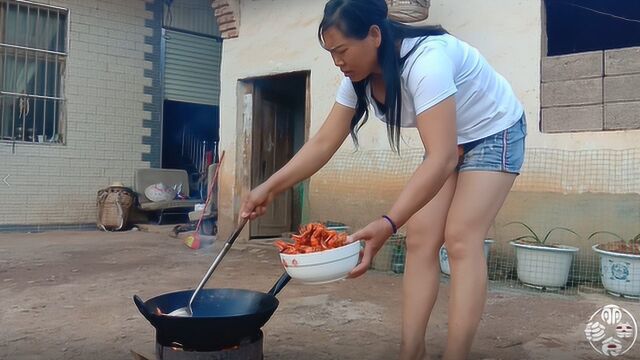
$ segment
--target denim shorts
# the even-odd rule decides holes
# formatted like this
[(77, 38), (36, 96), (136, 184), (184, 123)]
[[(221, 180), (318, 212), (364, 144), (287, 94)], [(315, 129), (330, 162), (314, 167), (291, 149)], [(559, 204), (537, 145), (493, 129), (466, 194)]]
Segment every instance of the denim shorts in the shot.
[(524, 161), (525, 145), (525, 139), (527, 132), (525, 115), (523, 114), (519, 121), (507, 129), (490, 136), (468, 143), (460, 145), (463, 150), (457, 169), (459, 172), (466, 171), (481, 171), (504, 172), (508, 173), (519, 174)]

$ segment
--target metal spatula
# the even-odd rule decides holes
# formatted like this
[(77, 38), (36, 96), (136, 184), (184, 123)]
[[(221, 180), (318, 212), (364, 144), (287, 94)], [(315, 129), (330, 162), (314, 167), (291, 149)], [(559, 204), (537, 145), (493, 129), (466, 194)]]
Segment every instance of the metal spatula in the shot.
[(192, 304), (194, 300), (207, 281), (208, 281), (214, 271), (220, 263), (235, 241), (246, 224), (249, 219), (242, 219), (242, 220), (228, 239), (224, 245), (223, 249), (219, 253), (193, 293), (187, 306), (175, 310), (168, 314), (169, 316), (190, 317), (193, 315), (192, 308)]

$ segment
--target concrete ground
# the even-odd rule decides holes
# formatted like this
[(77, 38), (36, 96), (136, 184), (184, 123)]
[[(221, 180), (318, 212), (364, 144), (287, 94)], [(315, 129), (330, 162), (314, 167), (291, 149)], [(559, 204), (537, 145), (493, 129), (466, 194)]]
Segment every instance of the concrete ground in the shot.
[[(160, 233), (132, 231), (123, 233), (82, 232), (27, 234), (0, 234), (0, 359), (132, 359), (130, 349), (149, 352), (155, 341), (154, 330), (133, 305), (132, 295), (137, 294), (146, 299), (162, 293), (195, 286), (211, 262), (215, 247), (198, 251), (187, 249), (179, 240)], [(400, 335), (401, 276), (370, 271), (364, 278), (317, 286), (306, 286), (292, 282), (279, 294), (280, 307), (265, 328), (265, 359), (395, 359), (399, 345)], [(599, 308), (608, 304), (618, 304), (640, 318), (640, 304), (598, 294), (567, 296), (540, 293), (492, 284), (485, 313), (473, 347), (471, 359), (602, 359), (585, 340), (584, 331), (587, 320)], [(274, 248), (261, 246), (250, 246), (243, 249), (231, 251), (211, 280), (208, 286), (244, 288), (267, 292), (282, 271)], [(448, 285), (444, 278), (437, 304), (431, 319), (427, 336), (428, 349), (431, 359), (441, 358), (446, 337)], [(640, 343), (622, 358), (640, 360)]]

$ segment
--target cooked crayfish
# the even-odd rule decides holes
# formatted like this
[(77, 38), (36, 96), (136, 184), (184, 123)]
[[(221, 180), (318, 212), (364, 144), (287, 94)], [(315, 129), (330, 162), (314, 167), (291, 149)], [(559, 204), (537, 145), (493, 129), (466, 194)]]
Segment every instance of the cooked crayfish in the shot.
[(292, 235), (293, 244), (280, 240), (276, 241), (274, 245), (279, 248), (281, 253), (288, 254), (300, 254), (317, 252), (340, 247), (346, 244), (347, 238), (347, 234), (334, 231), (319, 223), (312, 223), (305, 226), (301, 226), (298, 235)]

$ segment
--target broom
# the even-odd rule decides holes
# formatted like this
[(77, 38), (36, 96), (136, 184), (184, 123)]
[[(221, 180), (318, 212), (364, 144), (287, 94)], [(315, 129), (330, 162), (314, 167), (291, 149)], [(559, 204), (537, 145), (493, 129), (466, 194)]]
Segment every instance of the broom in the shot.
[(186, 237), (183, 243), (188, 247), (195, 250), (199, 249), (201, 246), (200, 232), (200, 228), (207, 211), (210, 202), (213, 194), (213, 189), (216, 183), (218, 176), (218, 174), (224, 158), (225, 152), (223, 151), (219, 161), (218, 165), (215, 170), (214, 175), (212, 179), (208, 189), (207, 198), (205, 202), (205, 206), (199, 219), (196, 226), (195, 230), (193, 234)]

